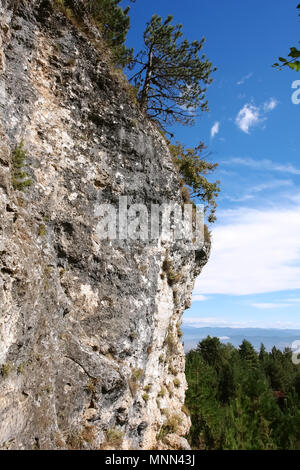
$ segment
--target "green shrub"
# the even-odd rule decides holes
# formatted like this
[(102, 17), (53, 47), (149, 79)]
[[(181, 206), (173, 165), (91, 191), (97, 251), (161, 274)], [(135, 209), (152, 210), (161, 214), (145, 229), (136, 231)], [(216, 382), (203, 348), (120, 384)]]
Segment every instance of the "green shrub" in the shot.
[(88, 11), (97, 27), (101, 32), (104, 39), (107, 44), (111, 49), (114, 62), (118, 65), (124, 66), (132, 60), (133, 49), (127, 49), (125, 45), (126, 38), (130, 25), (130, 19), (128, 14), (130, 9), (128, 6), (124, 9), (119, 6), (122, 0), (86, 0)]
[(1, 374), (3, 378), (9, 377), (8, 376), (11, 371), (12, 371), (12, 367), (11, 364), (7, 363), (6, 363), (1, 366)]
[(181, 383), (179, 379), (177, 378), (176, 377), (173, 381), (175, 387), (178, 388), (180, 387)]
[(179, 427), (182, 422), (182, 418), (178, 415), (174, 414), (174, 415), (169, 416), (166, 422), (166, 423), (163, 424), (157, 437), (159, 441), (160, 440), (164, 440), (162, 439), (168, 434), (176, 433), (177, 432)]
[(143, 370), (141, 369), (133, 369), (132, 372), (132, 379), (136, 381), (140, 380), (143, 374)]
[(162, 386), (160, 391), (159, 391), (157, 396), (163, 398), (166, 394), (166, 389), (163, 387)]
[(150, 398), (148, 393), (144, 393), (142, 396), (143, 399), (146, 403), (149, 399)]
[(12, 153), (12, 184), (14, 188), (21, 191), (32, 184), (32, 180), (29, 176), (25, 169), (26, 165), (26, 153), (24, 149), (24, 143), (22, 139), (21, 142), (17, 145)]
[(177, 351), (177, 343), (171, 331), (169, 331), (165, 339), (164, 344), (167, 346), (170, 353), (173, 354)]
[(39, 225), (38, 231), (38, 235), (39, 237), (43, 237), (46, 236), (47, 232), (46, 227), (44, 224), (40, 224), (42, 225)]
[(112, 428), (105, 431), (107, 444), (108, 443), (112, 446), (118, 447), (121, 446), (123, 439), (124, 434), (121, 430), (116, 427)]
[(177, 332), (177, 334), (180, 339), (183, 335), (183, 333), (181, 329), (181, 324), (179, 323), (178, 322), (176, 326)]
[(186, 405), (182, 405), (182, 408), (181, 409), (184, 414), (189, 417), (190, 416), (190, 412), (187, 406)]
[(162, 269), (165, 273), (167, 277), (168, 283), (171, 286), (179, 282), (182, 277), (181, 273), (177, 273), (173, 268), (171, 260), (167, 257), (166, 257), (162, 265)]

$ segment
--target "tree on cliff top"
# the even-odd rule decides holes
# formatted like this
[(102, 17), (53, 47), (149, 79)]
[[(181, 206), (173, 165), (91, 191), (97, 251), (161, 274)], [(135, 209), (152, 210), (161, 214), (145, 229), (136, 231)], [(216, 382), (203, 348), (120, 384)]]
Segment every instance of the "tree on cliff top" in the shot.
[[(290, 48), (290, 52), (288, 55), (289, 59), (288, 59), (281, 57), (280, 56), (278, 60), (282, 63), (276, 63), (272, 65), (280, 70), (282, 66), (287, 66), (294, 70), (299, 71), (300, 71), (300, 50), (295, 47), (291, 47), (293, 48)], [(300, 4), (298, 4), (297, 9), (299, 9), (300, 11)], [(300, 12), (299, 15), (300, 17)]]
[(212, 82), (210, 75), (214, 68), (204, 55), (199, 55), (205, 40), (189, 42), (185, 39), (180, 41), (183, 35), (181, 30), (183, 26), (178, 24), (174, 26), (171, 24), (173, 17), (169, 15), (163, 22), (161, 17), (154, 15), (148, 24), (144, 33), (144, 49), (137, 54), (130, 67), (131, 70), (139, 69), (130, 79), (139, 90), (138, 97), (142, 108), (150, 116), (157, 119), (161, 123), (170, 124), (176, 122), (183, 124), (192, 124), (196, 115), (197, 110), (204, 111), (208, 110), (205, 95), (206, 90), (205, 86)]
[[(97, 26), (102, 33), (104, 39), (112, 51), (114, 61), (117, 65), (124, 66), (132, 60), (133, 50), (126, 48), (125, 43), (127, 34), (130, 27), (129, 6), (123, 8), (119, 6), (122, 0), (86, 0), (87, 8), (90, 14), (93, 18)], [(134, 4), (135, 0), (129, 0)]]

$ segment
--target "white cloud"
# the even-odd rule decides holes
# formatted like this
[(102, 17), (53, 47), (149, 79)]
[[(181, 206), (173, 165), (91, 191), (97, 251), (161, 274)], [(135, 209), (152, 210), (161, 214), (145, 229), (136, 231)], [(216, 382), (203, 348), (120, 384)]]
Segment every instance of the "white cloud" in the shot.
[(183, 326), (189, 326), (197, 328), (206, 327), (218, 327), (241, 328), (251, 328), (284, 329), (300, 329), (300, 322), (288, 321), (261, 320), (254, 320), (240, 321), (238, 322), (227, 319), (222, 319), (214, 317), (200, 318), (202, 317), (183, 317)]
[(211, 138), (215, 138), (213, 137), (219, 133), (220, 126), (220, 123), (218, 121), (212, 126), (211, 131)]
[(249, 130), (253, 127), (266, 120), (265, 114), (275, 109), (278, 104), (278, 102), (275, 98), (271, 98), (265, 102), (262, 106), (256, 106), (250, 103), (245, 104), (238, 114), (235, 120), (236, 125), (245, 133), (249, 134)]
[(250, 73), (246, 75), (240, 79), (237, 83), (237, 85), (241, 85), (243, 84), (249, 79), (253, 76), (253, 73)]
[(270, 98), (270, 100), (265, 102), (263, 106), (264, 111), (267, 112), (274, 110), (278, 104), (278, 101), (276, 99), (272, 98)]
[(277, 189), (281, 187), (289, 187), (293, 186), (293, 181), (291, 180), (283, 180), (276, 179), (268, 181), (266, 183), (262, 183), (251, 188), (251, 192), (256, 193), (261, 192), (267, 190)]
[(230, 210), (219, 213), (219, 224), (213, 229), (211, 258), (200, 276), (196, 281), (194, 295), (220, 294), (243, 295), (300, 289), (300, 202), (287, 208), (274, 207), (270, 209), (253, 209), (241, 208), (234, 210)]
[(192, 300), (193, 302), (198, 301), (205, 301), (209, 299), (206, 296), (202, 295), (193, 295)]
[(230, 158), (232, 159), (222, 161), (222, 164), (228, 165), (229, 164), (238, 165), (242, 165), (251, 168), (259, 170), (265, 170), (278, 172), (287, 173), (295, 175), (300, 175), (300, 169), (296, 168), (292, 165), (288, 163), (283, 165), (272, 161), (267, 159), (256, 160), (251, 158)]
[(285, 303), (255, 303), (251, 304), (253, 307), (258, 309), (265, 310), (271, 309), (284, 308), (291, 306), (291, 304)]
[(249, 129), (254, 126), (258, 124), (261, 121), (260, 112), (259, 108), (251, 104), (245, 104), (244, 106), (239, 112), (237, 116), (235, 121), (237, 126), (244, 132), (248, 134), (249, 134)]
[(269, 191), (273, 189), (278, 190), (283, 187), (289, 187), (293, 186), (293, 181), (289, 179), (288, 180), (275, 179), (248, 188), (246, 193), (239, 196), (235, 196), (223, 195), (223, 198), (228, 200), (232, 202), (243, 202), (247, 201), (252, 200), (256, 197), (256, 195), (262, 192), (267, 190)]

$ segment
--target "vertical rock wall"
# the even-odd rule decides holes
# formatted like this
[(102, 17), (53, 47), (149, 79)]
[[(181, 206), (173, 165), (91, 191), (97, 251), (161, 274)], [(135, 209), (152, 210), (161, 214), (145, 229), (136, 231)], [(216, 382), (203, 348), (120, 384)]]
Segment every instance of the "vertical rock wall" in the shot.
[[(186, 448), (187, 444), (183, 436), (191, 423), (182, 409), (186, 384), (184, 373), (184, 354), (178, 333), (182, 312), (189, 306), (194, 280), (207, 260), (209, 247), (193, 252), (178, 242), (102, 241), (97, 232), (97, 207), (103, 203), (117, 206), (120, 196), (128, 196), (128, 203), (159, 204), (168, 201), (182, 203), (178, 177), (164, 140), (154, 126), (140, 114), (136, 105), (128, 96), (125, 81), (109, 65), (100, 39), (90, 24), (73, 25), (50, 0), (14, 1), (0, 0), (0, 367), (0, 447), (10, 449)], [(28, 186), (22, 189), (16, 179), (17, 164), (15, 150), (23, 140), (25, 153), (23, 181), (28, 181)], [(178, 276), (175, 282), (171, 282), (164, 268), (166, 258)]]

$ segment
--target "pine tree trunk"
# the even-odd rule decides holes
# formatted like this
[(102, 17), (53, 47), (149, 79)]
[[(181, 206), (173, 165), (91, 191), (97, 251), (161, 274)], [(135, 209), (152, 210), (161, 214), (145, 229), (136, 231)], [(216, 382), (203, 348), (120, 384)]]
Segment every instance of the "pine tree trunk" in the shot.
[(153, 63), (153, 51), (152, 47), (151, 47), (149, 52), (146, 76), (144, 86), (141, 95), (141, 108), (145, 113), (147, 110), (149, 93), (150, 87), (153, 71), (152, 67)]

